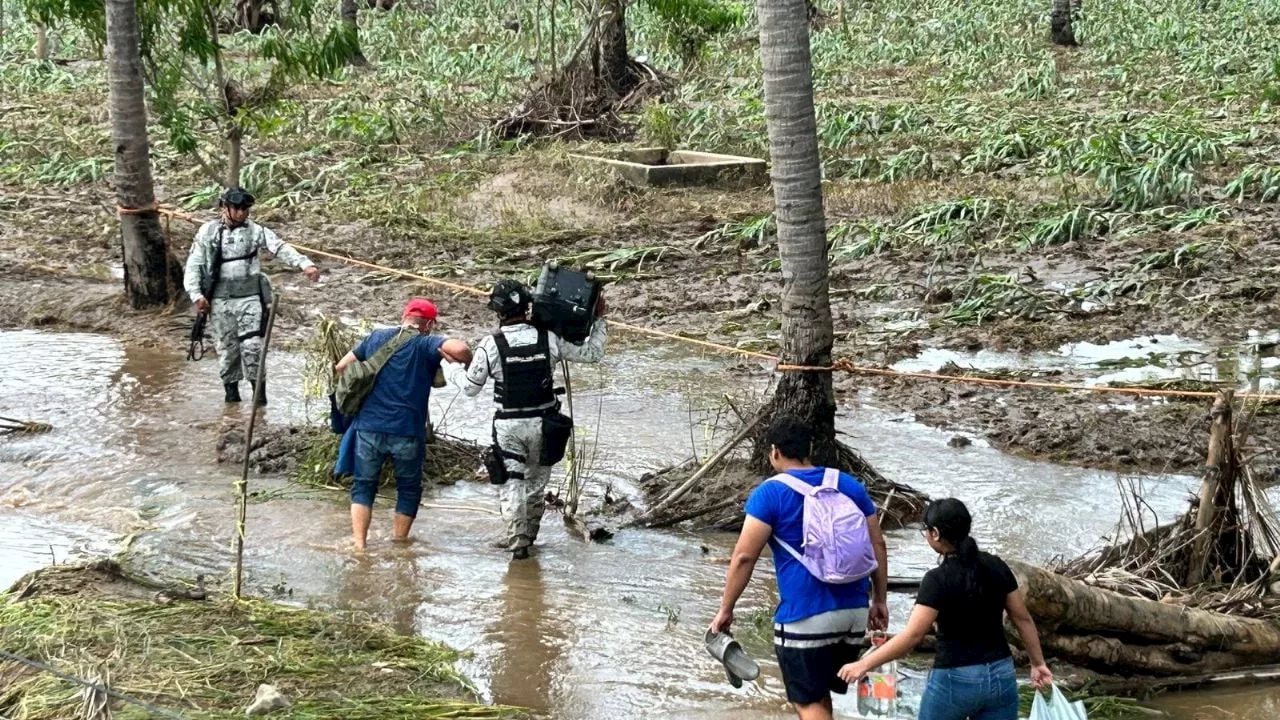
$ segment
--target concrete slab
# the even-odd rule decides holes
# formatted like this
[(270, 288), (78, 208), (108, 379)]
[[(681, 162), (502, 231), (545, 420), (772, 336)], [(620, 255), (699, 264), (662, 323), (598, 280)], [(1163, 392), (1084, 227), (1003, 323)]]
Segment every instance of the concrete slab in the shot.
[(767, 163), (763, 160), (745, 157), (687, 150), (669, 151), (663, 148), (639, 148), (619, 152), (610, 157), (590, 155), (572, 154), (573, 158), (584, 162), (607, 166), (628, 182), (641, 186), (717, 186), (728, 185), (741, 186), (762, 185), (768, 182)]

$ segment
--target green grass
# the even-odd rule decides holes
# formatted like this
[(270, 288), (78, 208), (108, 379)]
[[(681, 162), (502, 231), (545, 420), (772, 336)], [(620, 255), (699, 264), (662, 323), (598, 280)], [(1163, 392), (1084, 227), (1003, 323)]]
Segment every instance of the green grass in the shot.
[[(1180, 302), (1176, 282), (1199, 270), (1196, 249), (1217, 247), (1220, 224), (1242, 232), (1243, 248), (1262, 224), (1242, 221), (1261, 203), (1280, 201), (1280, 61), (1280, 36), (1266, 29), (1280, 23), (1280, 0), (1223, 0), (1206, 12), (1197, 0), (1173, 0), (1155, 16), (1134, 0), (1088, 8), (1075, 28), (1083, 47), (1062, 51), (1047, 43), (1048, 6), (1038, 0), (947, 2), (940, 0), (890, 0), (856, 8), (812, 37), (818, 131), (827, 197), (830, 257), (857, 270), (861, 261), (899, 256), (930, 268), (917, 284), (946, 280), (957, 300), (926, 309), (935, 324), (985, 322), (994, 318), (1046, 319), (1083, 299)], [(608, 152), (597, 145), (496, 137), (491, 129), (550, 69), (550, 19), (527, 6), (511, 6), (495, 19), (486, 0), (459, 0), (428, 14), (406, 5), (391, 12), (362, 11), (361, 34), (372, 67), (290, 87), (279, 106), (255, 116), (244, 176), (268, 218), (369, 227), (394, 262), (425, 258), (438, 273), (467, 263), (521, 273), (536, 265), (532, 249), (629, 280), (650, 279), (703, 262), (717, 276), (742, 255), (737, 272), (775, 271), (773, 209), (768, 190), (728, 192), (634, 189), (574, 165), (567, 152)], [(630, 51), (669, 76), (668, 88), (632, 117), (637, 142), (768, 157), (756, 20), (749, 3), (704, 4), (716, 31), (681, 38), (670, 4), (641, 2), (628, 9)], [(93, 61), (59, 65), (29, 59), (32, 30), (9, 3), (1, 65), (0, 190), (40, 194), (43, 188), (101, 198), (111, 192), (104, 67)], [(997, 282), (1041, 255), (1080, 254), (1096, 265), (1114, 249), (1125, 257), (1124, 280), (1052, 291), (1035, 282)], [(206, 209), (216, 188), (156, 130), (151, 149), (165, 200)], [(561, 58), (575, 42), (587, 17), (564, 7), (554, 36)], [(72, 31), (59, 28), (58, 58), (92, 59), (98, 49)], [(519, 212), (504, 212), (505, 190), (490, 180), (516, 173)], [(575, 206), (569, 220), (552, 210), (562, 200)], [(1128, 242), (1149, 256), (1132, 262)], [(519, 20), (519, 33), (504, 28), (502, 19)], [(77, 225), (67, 235), (102, 231)]]
[[(49, 664), (61, 671), (80, 676), (106, 671), (113, 689), (196, 720), (242, 717), (260, 682), (275, 685), (294, 705), (271, 716), (298, 720), (343, 719), (350, 720), (395, 717), (442, 718), (516, 718), (524, 715), (513, 708), (478, 705), (466, 699), (470, 691), (453, 666), (458, 654), (447, 648), (419, 637), (402, 636), (360, 614), (336, 614), (286, 607), (258, 600), (157, 603), (150, 600), (129, 600), (100, 596), (90, 581), (72, 594), (49, 593), (48, 584), (76, 586), (78, 569), (58, 568), (44, 571), (36, 597), (0, 596), (0, 645), (10, 652)], [(0, 691), (0, 713), (14, 720), (51, 720), (78, 716), (81, 688), (47, 674), (23, 671), (17, 666), (0, 662), (0, 675), (8, 679)], [(114, 716), (122, 719), (151, 717), (137, 706), (118, 705)]]

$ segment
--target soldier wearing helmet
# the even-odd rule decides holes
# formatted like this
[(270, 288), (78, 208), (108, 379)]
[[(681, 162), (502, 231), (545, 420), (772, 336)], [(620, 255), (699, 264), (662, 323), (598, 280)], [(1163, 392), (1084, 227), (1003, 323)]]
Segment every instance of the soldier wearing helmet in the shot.
[[(219, 198), (220, 218), (203, 225), (195, 236), (185, 268), (184, 287), (199, 313), (207, 313), (212, 320), (226, 403), (240, 402), (239, 381), (246, 378), (252, 388), (260, 371), (261, 347), (271, 290), (268, 280), (261, 272), (258, 255), (264, 249), (280, 260), (301, 270), (312, 282), (319, 279), (320, 271), (311, 261), (284, 242), (272, 231), (248, 219), (255, 198), (243, 188), (233, 187), (224, 191)], [(262, 394), (254, 400), (259, 404), (266, 404), (265, 381)]]
[(588, 338), (580, 344), (571, 343), (529, 322), (531, 294), (522, 282), (506, 278), (493, 286), (488, 305), (497, 315), (500, 328), (480, 342), (469, 367), (445, 362), (447, 380), (470, 396), (478, 395), (491, 377), (494, 381), (494, 405), (493, 437), (501, 459), (506, 481), (501, 487), (501, 509), (507, 532), (497, 545), (511, 552), (514, 560), (527, 558), (539, 531), (544, 508), (544, 495), (551, 467), (540, 463), (543, 443), (543, 418), (560, 410), (554, 382), (554, 366), (562, 359), (574, 362), (597, 362), (602, 358), (607, 337), (603, 297), (595, 308), (597, 317)]

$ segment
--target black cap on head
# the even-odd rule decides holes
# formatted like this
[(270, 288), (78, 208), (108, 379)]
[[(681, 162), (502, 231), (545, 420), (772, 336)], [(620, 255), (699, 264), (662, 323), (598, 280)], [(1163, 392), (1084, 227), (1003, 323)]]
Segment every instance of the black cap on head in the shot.
[(528, 311), (531, 298), (529, 291), (523, 283), (514, 279), (502, 279), (495, 284), (491, 292), (488, 307), (496, 312), (505, 319), (525, 315)]
[(246, 190), (240, 187), (232, 187), (225, 190), (221, 195), (219, 199), (219, 206), (238, 208), (247, 210), (253, 206), (255, 202), (254, 196)]

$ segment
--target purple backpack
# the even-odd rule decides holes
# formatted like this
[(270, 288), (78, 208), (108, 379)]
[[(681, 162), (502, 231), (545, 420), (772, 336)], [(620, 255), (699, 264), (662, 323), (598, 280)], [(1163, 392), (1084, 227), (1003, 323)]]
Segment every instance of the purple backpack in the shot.
[(813, 486), (787, 473), (779, 474), (770, 479), (779, 481), (804, 496), (802, 553), (777, 537), (778, 543), (818, 579), (831, 584), (844, 584), (867, 578), (877, 569), (878, 564), (869, 534), (866, 516), (851, 498), (841, 492), (838, 487), (840, 472), (833, 468), (826, 468), (821, 486)]

